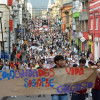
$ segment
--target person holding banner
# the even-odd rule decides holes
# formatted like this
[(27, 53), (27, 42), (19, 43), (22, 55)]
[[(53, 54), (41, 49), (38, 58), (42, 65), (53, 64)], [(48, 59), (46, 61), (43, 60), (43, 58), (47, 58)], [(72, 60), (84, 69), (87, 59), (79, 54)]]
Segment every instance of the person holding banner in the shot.
[(96, 62), (98, 63), (96, 64), (97, 66), (97, 73), (95, 85), (93, 89), (92, 90), (92, 96), (93, 100), (100, 100), (100, 60)]
[[(52, 68), (63, 68), (64, 64), (64, 57), (62, 55), (58, 55), (54, 57), (54, 61), (56, 65)], [(69, 95), (67, 94), (53, 94), (55, 95), (50, 95), (52, 96), (52, 100), (68, 100)]]
[[(72, 96), (71, 100), (85, 100), (86, 94), (87, 89), (85, 89), (83, 90), (77, 91), (73, 93), (72, 92)], [(84, 58), (81, 58), (79, 61), (79, 67), (85, 67), (86, 61)]]

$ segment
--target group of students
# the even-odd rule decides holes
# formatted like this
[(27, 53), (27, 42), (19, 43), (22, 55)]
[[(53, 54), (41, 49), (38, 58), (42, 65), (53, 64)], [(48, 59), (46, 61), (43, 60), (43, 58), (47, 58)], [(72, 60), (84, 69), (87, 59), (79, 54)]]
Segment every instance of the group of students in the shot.
[[(96, 66), (97, 72), (95, 84), (94, 88), (91, 90), (92, 95), (92, 99), (95, 100), (100, 100), (100, 60), (98, 60), (95, 66)], [(89, 100), (86, 92), (88, 90), (86, 89), (78, 91), (72, 93), (71, 98), (71, 100), (84, 100), (88, 99)], [(63, 68), (64, 64), (64, 57), (61, 55), (57, 55), (56, 57), (55, 55), (54, 61), (56, 65), (55, 64), (54, 68)], [(54, 95), (52, 95), (52, 100), (69, 100), (69, 94), (58, 94), (60, 95), (56, 94)], [(86, 64), (86, 60), (83, 58), (82, 57), (79, 61), (79, 66), (76, 65), (78, 64), (73, 64), (73, 67), (84, 67), (88, 68), (84, 65)], [(90, 62), (89, 63), (90, 65)]]

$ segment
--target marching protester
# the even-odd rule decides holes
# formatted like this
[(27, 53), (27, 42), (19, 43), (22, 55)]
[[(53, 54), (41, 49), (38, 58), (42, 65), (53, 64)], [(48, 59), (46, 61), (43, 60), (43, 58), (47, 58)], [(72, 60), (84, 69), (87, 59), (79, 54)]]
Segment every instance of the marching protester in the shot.
[(92, 96), (93, 100), (100, 100), (100, 60), (98, 60), (96, 64), (97, 66), (97, 72), (95, 84), (94, 88), (92, 90)]
[[(52, 68), (64, 68), (64, 63), (65, 65), (64, 61), (64, 57), (62, 55), (58, 55), (54, 57), (54, 61), (56, 65)], [(56, 94), (52, 95), (52, 100), (68, 100), (69, 94), (68, 93), (66, 94)]]
[[(87, 89), (81, 90), (80, 91), (76, 91), (76, 92), (72, 93), (72, 99), (71, 100), (85, 100), (86, 97), (86, 91), (87, 91)], [(78, 67), (85, 67), (86, 61), (84, 58), (82, 58), (79, 60), (79, 66)], [(75, 65), (74, 65), (75, 66)], [(76, 66), (77, 67), (77, 66)]]

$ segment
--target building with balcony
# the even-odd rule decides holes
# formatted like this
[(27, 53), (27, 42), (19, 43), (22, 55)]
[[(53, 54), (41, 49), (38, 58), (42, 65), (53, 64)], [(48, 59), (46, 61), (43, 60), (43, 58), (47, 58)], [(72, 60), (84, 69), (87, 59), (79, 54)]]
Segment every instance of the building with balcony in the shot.
[(62, 30), (65, 34), (66, 35), (68, 40), (70, 43), (71, 45), (72, 33), (72, 10), (71, 12), (72, 6), (72, 0), (69, 0), (65, 1), (67, 0), (62, 0), (61, 11), (62, 27)]
[(88, 39), (89, 32), (88, 21), (88, 10), (89, 12), (88, 4), (88, 0), (81, 0), (82, 4), (82, 9), (79, 14), (79, 19), (81, 28), (81, 32), (83, 36), (81, 38), (85, 39), (82, 41), (81, 42), (82, 47), (81, 45), (82, 48), (82, 51), (85, 52), (89, 51), (88, 50), (88, 46), (89, 40), (88, 42), (89, 37)]
[(54, 0), (54, 2), (52, 6), (52, 14), (53, 20), (54, 18), (57, 23), (58, 21), (58, 20), (61, 16), (60, 6), (62, 2), (62, 0)]
[(68, 31), (70, 27), (71, 29), (72, 25), (72, 11), (71, 13), (72, 5), (72, 0), (66, 0), (68, 1), (64, 0), (63, 1), (61, 7), (61, 11), (62, 25), (62, 30), (64, 33), (67, 27)]
[(100, 26), (99, 28), (100, 24), (100, 0), (89, 0), (89, 34), (91, 38), (92, 36), (92, 39), (93, 45), (89, 45), (90, 48), (93, 48), (93, 57), (96, 62), (99, 58), (100, 56)]
[(79, 1), (81, 0), (73, 0), (72, 9), (73, 16), (72, 21), (72, 26), (73, 32), (72, 36), (73, 34), (73, 39), (71, 40), (73, 40), (75, 44), (77, 44), (78, 47), (79, 45), (80, 51), (82, 47), (80, 38), (82, 38), (81, 28), (80, 25), (81, 27), (79, 19), (80, 12), (82, 9), (82, 2)]

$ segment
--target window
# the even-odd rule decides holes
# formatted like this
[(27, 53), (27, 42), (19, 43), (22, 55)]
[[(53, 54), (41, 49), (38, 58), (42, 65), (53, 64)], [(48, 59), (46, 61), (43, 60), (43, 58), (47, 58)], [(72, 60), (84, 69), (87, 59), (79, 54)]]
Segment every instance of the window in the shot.
[(93, 19), (91, 19), (91, 29), (89, 30), (93, 30)]
[(98, 30), (98, 18), (96, 18), (96, 29), (94, 30)]

